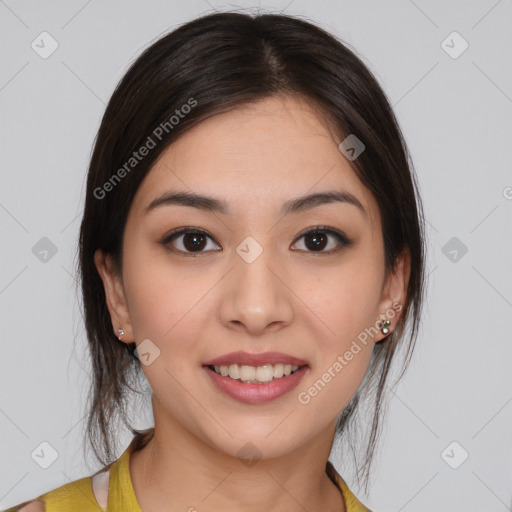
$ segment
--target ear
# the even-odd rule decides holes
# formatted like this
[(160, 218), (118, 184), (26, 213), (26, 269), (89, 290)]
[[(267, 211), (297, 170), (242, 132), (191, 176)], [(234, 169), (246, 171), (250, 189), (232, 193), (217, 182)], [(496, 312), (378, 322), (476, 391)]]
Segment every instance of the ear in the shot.
[(380, 320), (390, 320), (390, 324), (388, 327), (389, 331), (386, 335), (380, 331), (374, 339), (374, 343), (380, 341), (388, 336), (395, 328), (402, 314), (407, 294), (407, 290), (410, 273), (410, 251), (406, 247), (397, 258), (395, 268), (393, 272), (389, 272), (385, 280), (382, 292), (381, 300), (379, 308), (380, 314), (379, 316)]
[[(111, 255), (102, 251), (101, 249), (96, 249), (94, 256), (95, 265), (102, 280), (105, 292), (107, 305), (111, 319), (114, 333), (122, 342), (129, 343), (134, 341), (133, 333), (130, 315), (128, 309), (122, 280), (119, 272), (113, 262)], [(120, 328), (125, 332), (121, 337), (118, 332)]]

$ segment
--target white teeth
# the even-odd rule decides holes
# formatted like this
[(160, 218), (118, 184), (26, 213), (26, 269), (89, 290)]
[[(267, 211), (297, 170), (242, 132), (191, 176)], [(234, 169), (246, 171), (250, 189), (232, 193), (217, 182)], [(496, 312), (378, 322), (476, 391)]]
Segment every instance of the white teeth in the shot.
[(284, 373), (284, 365), (282, 364), (278, 364), (274, 365), (274, 378), (279, 378), (283, 377)]
[(239, 367), (237, 364), (233, 364), (229, 366), (229, 377), (233, 379), (239, 379), (240, 377), (239, 371)]
[(214, 369), (217, 374), (236, 380), (240, 380), (245, 383), (265, 383), (287, 376), (301, 368), (298, 365), (284, 364), (279, 363), (274, 365), (268, 364), (256, 367), (245, 365), (232, 364), (228, 366), (224, 365), (215, 365)]
[(256, 375), (256, 368), (252, 366), (241, 365), (240, 368), (239, 372), (240, 378), (242, 381), (250, 381), (255, 379)]
[(269, 382), (273, 379), (274, 375), (274, 369), (272, 365), (263, 365), (265, 366), (260, 366), (256, 368), (256, 380), (257, 380), (261, 382)]
[(220, 374), (223, 376), (228, 376), (229, 374), (229, 368), (226, 366), (220, 366)]

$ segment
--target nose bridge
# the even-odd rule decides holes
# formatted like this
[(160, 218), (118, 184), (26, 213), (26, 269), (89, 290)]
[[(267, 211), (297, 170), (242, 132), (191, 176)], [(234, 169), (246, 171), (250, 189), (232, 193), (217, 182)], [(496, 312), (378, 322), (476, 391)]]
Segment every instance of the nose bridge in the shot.
[(270, 324), (281, 323), (287, 323), (291, 320), (292, 310), (288, 288), (284, 286), (279, 275), (283, 271), (273, 248), (265, 247), (254, 238), (249, 236), (238, 245), (233, 256), (233, 266), (222, 310), (224, 322), (233, 322), (237, 324), (244, 324), (247, 329), (253, 331), (261, 330)]
[(272, 268), (272, 260), (276, 264), (275, 253), (273, 256), (273, 250), (269, 247), (264, 248), (260, 245), (256, 246), (256, 242), (247, 240), (240, 244), (236, 251), (237, 255), (235, 259), (235, 268), (237, 272), (243, 279), (248, 288), (251, 287), (256, 291), (259, 289), (269, 292), (275, 283), (270, 283), (270, 276), (275, 278), (269, 268)]
[(272, 265), (272, 261), (277, 267), (276, 261), (275, 252), (267, 243), (266, 248), (250, 235), (240, 243), (236, 250), (236, 255), (234, 258), (235, 272), (237, 276), (237, 288), (241, 296), (250, 295), (255, 299), (259, 296), (265, 296), (266, 300), (274, 296), (276, 284), (274, 275), (271, 271)]

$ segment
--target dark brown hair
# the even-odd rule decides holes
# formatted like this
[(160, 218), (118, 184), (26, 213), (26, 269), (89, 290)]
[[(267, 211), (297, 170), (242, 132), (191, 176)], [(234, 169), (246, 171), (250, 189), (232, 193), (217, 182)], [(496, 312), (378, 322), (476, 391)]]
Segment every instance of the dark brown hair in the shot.
[[(393, 271), (399, 253), (405, 248), (410, 250), (411, 268), (406, 300), (399, 323), (385, 341), (376, 344), (365, 380), (338, 420), (337, 433), (345, 435), (359, 403), (366, 397), (370, 402), (370, 435), (362, 464), (357, 467), (368, 483), (369, 470), (380, 430), (383, 404), (392, 361), (397, 358), (398, 348), (403, 349), (402, 376), (409, 362), (417, 336), (424, 291), (424, 230), (422, 208), (411, 160), (398, 124), (387, 99), (371, 72), (348, 46), (310, 22), (297, 17), (268, 14), (253, 15), (231, 12), (203, 16), (185, 24), (154, 42), (135, 60), (117, 86), (107, 106), (96, 138), (88, 172), (84, 214), (80, 228), (79, 263), (85, 324), (93, 370), (87, 426), (88, 437), (97, 459), (106, 465), (117, 457), (114, 441), (117, 436), (116, 415), (134, 433), (126, 408), (134, 377), (141, 374), (140, 362), (134, 353), (135, 343), (127, 344), (119, 341), (114, 334), (102, 282), (93, 261), (94, 252), (99, 248), (111, 254), (119, 269), (122, 265), (122, 240), (128, 212), (137, 189), (161, 152), (186, 131), (208, 117), (275, 94), (299, 95), (315, 106), (335, 129), (340, 140), (353, 133), (365, 144), (365, 150), (352, 164), (357, 176), (376, 198), (381, 213), (386, 271)], [(149, 144), (149, 137), (154, 145), (142, 159), (132, 160), (134, 152)], [(356, 456), (362, 450), (351, 448)]]

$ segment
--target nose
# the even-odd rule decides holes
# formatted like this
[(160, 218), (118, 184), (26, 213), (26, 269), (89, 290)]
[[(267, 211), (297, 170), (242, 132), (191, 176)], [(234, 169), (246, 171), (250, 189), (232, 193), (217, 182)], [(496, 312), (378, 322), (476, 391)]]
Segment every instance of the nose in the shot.
[(293, 297), (291, 277), (282, 264), (277, 261), (270, 250), (264, 250), (254, 261), (248, 262), (238, 254), (234, 254), (233, 261), (233, 267), (224, 280), (220, 310), (221, 321), (227, 328), (246, 332), (255, 336), (278, 330), (291, 323), (293, 316)]

